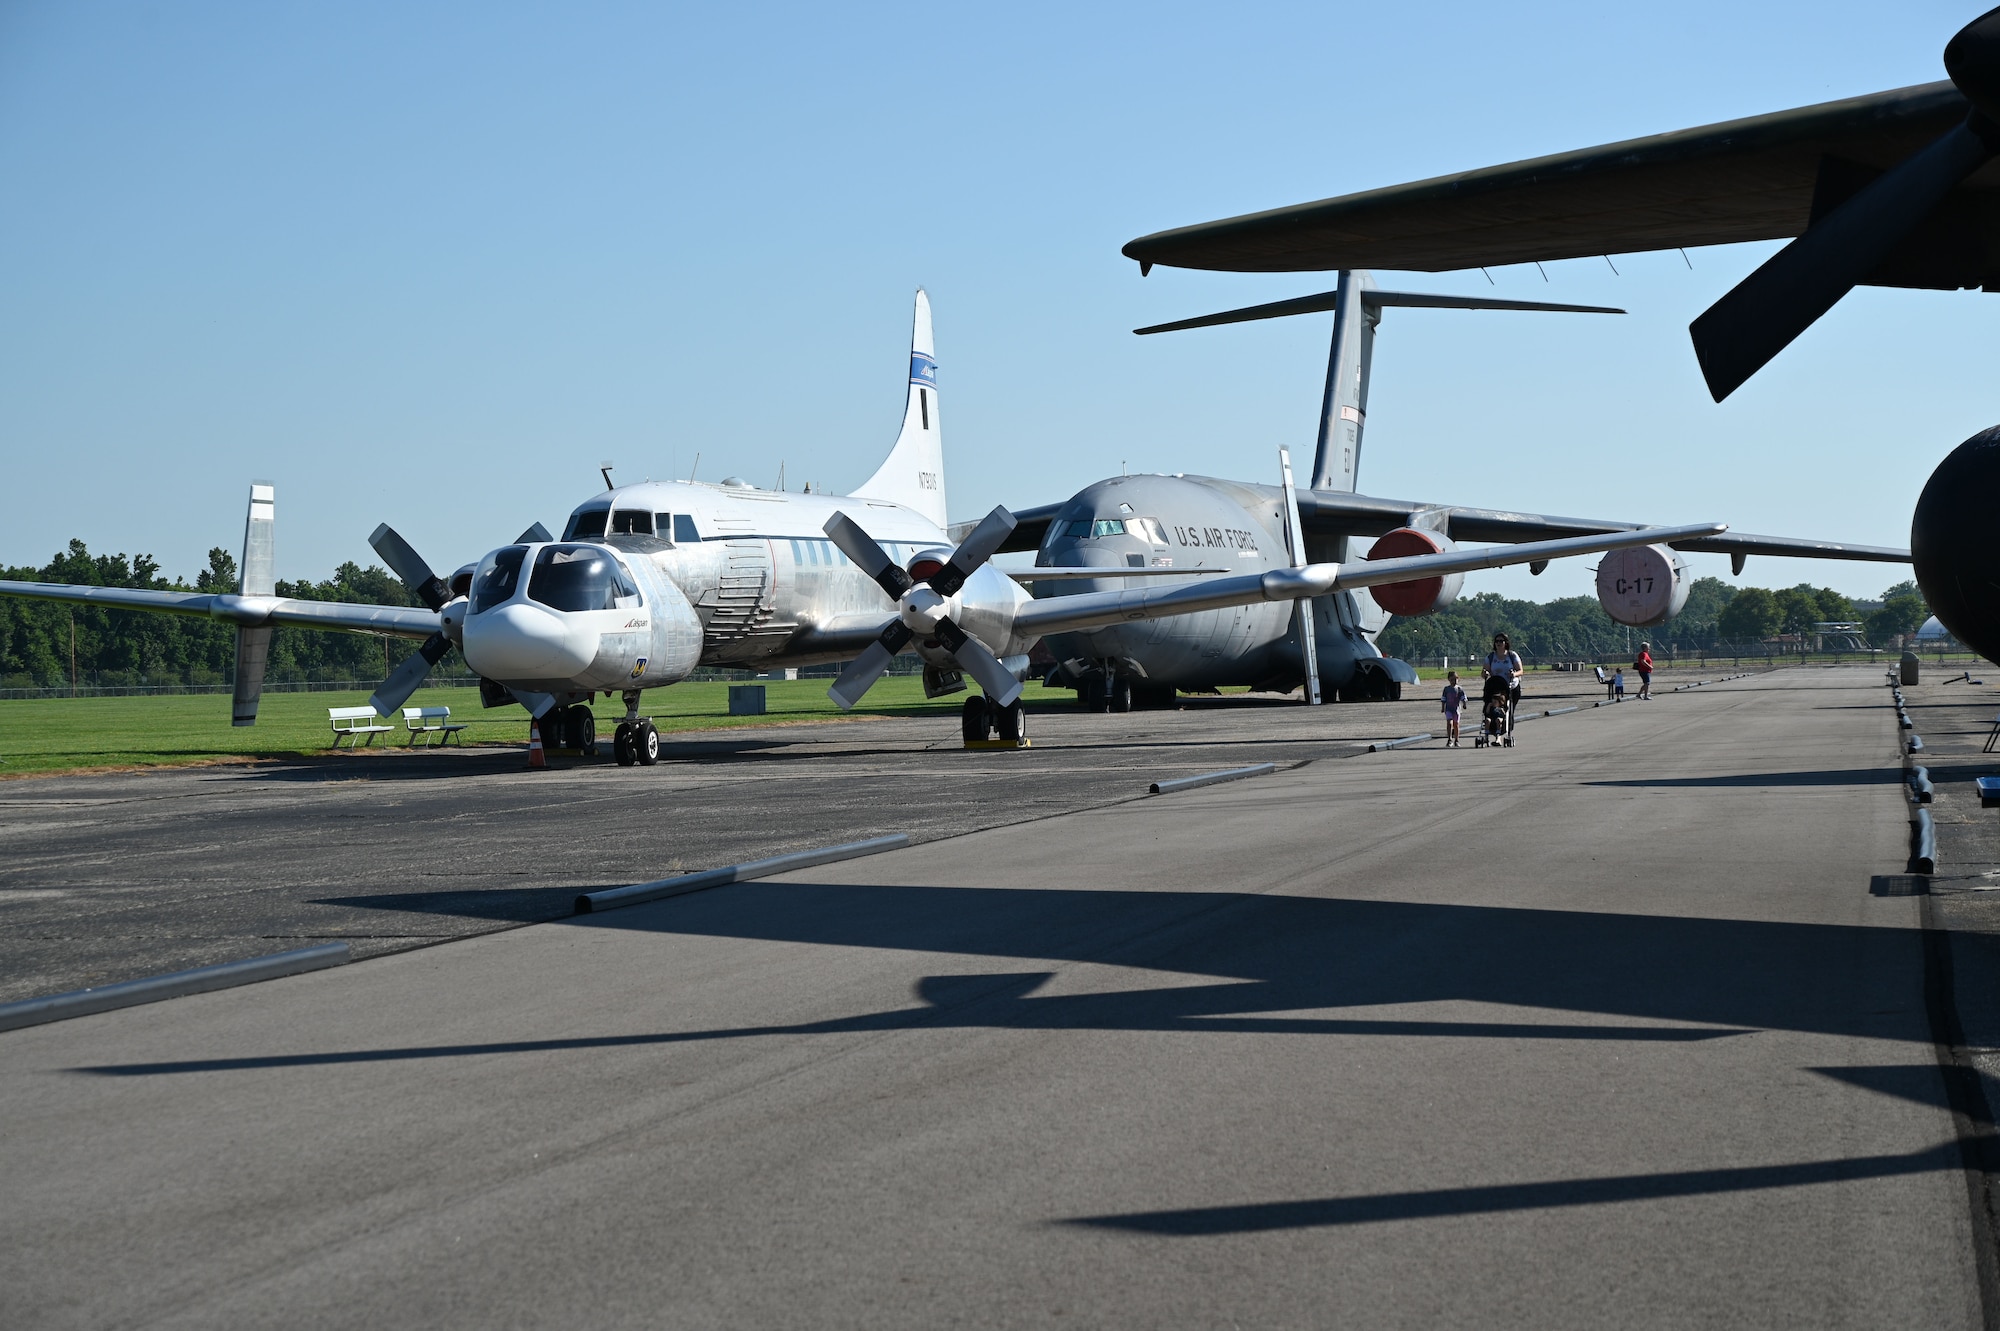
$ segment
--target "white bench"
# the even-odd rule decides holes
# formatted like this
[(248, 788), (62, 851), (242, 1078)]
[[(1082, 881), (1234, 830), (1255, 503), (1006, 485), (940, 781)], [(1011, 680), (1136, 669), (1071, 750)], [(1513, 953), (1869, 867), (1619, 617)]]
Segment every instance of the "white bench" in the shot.
[(394, 732), (395, 726), (384, 724), (372, 706), (328, 708), (330, 726), (334, 734), (333, 747), (338, 748), (343, 738), (367, 736), (366, 743), (371, 745), (376, 734)]
[[(427, 746), (448, 744), (452, 737), (460, 734), (469, 723), (451, 723), (449, 706), (403, 709), (403, 720), (410, 733), (409, 744), (413, 746), (418, 737), (426, 737)], [(428, 739), (432, 735), (439, 736), (435, 741)]]

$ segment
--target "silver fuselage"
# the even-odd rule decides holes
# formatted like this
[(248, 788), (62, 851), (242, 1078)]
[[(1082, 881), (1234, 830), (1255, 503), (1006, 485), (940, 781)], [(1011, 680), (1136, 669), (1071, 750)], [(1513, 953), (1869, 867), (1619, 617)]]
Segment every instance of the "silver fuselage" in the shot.
[[(508, 550), (520, 550), (523, 565), (530, 568), (548, 546), (538, 542), (491, 551), (475, 568), (475, 594), (463, 617), (460, 642), (469, 666), (513, 690), (571, 699), (599, 691), (626, 691), (673, 684), (701, 665), (767, 670), (849, 659), (897, 610), (896, 604), (876, 582), (837, 550), (822, 529), (836, 510), (856, 520), (905, 568), (925, 554), (945, 559), (954, 545), (944, 532), (902, 505), (857, 498), (800, 494), (685, 482), (650, 482), (605, 492), (577, 506), (556, 546), (600, 549), (616, 559), (635, 585), (636, 597), (604, 608), (558, 610), (537, 601), (524, 574), (506, 600), (481, 606), (476, 577)], [(1031, 644), (1014, 641), (1011, 613), (1031, 598), (1014, 580), (990, 567), (978, 568), (952, 603), (954, 619), (1002, 656), (1024, 653)], [(932, 643), (918, 642), (915, 650), (933, 663), (949, 664)]]

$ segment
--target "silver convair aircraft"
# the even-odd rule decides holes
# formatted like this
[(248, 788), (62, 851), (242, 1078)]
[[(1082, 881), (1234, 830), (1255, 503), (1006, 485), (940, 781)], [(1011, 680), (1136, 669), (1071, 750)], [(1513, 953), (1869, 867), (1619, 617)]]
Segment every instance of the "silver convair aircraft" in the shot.
[[(1038, 550), (1034, 579), (1066, 578), (1037, 589), (1056, 603), (1070, 595), (1102, 595), (1137, 572), (1284, 571), (1319, 561), (1346, 569), (1337, 589), (1294, 603), (1239, 603), (1202, 613), (1060, 633), (1045, 643), (1057, 663), (1046, 682), (1077, 689), (1084, 704), (1111, 711), (1171, 700), (1176, 690), (1200, 691), (1235, 685), (1287, 694), (1303, 684), (1305, 702), (1319, 703), (1323, 684), (1342, 701), (1395, 698), (1417, 676), (1407, 663), (1384, 656), (1373, 640), (1392, 615), (1425, 615), (1453, 604), (1463, 579), (1443, 570), (1419, 580), (1369, 580), (1369, 597), (1356, 573), (1380, 561), (1449, 554), (1457, 541), (1512, 542), (1641, 529), (1637, 524), (1368, 497), (1355, 493), (1375, 330), (1385, 307), (1622, 313), (1597, 307), (1376, 290), (1366, 272), (1344, 272), (1331, 292), (1136, 330), (1145, 334), (1333, 310), (1334, 332), (1310, 487), (1294, 490), (1289, 457), (1281, 453), (1281, 485), (1259, 485), (1199, 476), (1125, 475), (1093, 483), (1064, 503), (1023, 510), (1003, 551)], [(1599, 600), (1613, 621), (1637, 627), (1661, 624), (1682, 610), (1690, 582), (1682, 551), (1727, 552), (1739, 574), (1749, 554), (1909, 563), (1910, 551), (1740, 534), (1673, 536), (1658, 532), (1603, 560), (1596, 571)], [(1095, 581), (1077, 579), (1084, 568), (1100, 570)], [(1353, 542), (1376, 537), (1362, 557)], [(1540, 572), (1539, 557), (1516, 560)]]
[(254, 725), (270, 634), (280, 624), (423, 639), (423, 645), (385, 680), (369, 701), (389, 717), (454, 647), (481, 677), (489, 706), (517, 700), (543, 725), (545, 741), (595, 751), (595, 720), (585, 702), (594, 694), (621, 694), (627, 707), (613, 741), (621, 765), (657, 763), (659, 734), (642, 712), (643, 691), (679, 682), (701, 665), (765, 669), (849, 660), (829, 694), (851, 707), (905, 648), (921, 655), (930, 697), (961, 690), (969, 673), (985, 691), (965, 701), (966, 736), (1022, 737), (1021, 686), (1032, 646), (1044, 636), (1193, 613), (1293, 602), (1370, 586), (1452, 577), (1470, 570), (1708, 536), (1725, 531), (1719, 523), (1588, 535), (1493, 550), (1428, 552), (1356, 565), (1304, 562), (1195, 576), (1184, 569), (1129, 570), (1116, 588), (1039, 601), (987, 560), (1016, 532), (1015, 518), (997, 508), (954, 545), (948, 536), (935, 360), (928, 300), (918, 292), (905, 418), (899, 440), (874, 476), (846, 497), (762, 491), (741, 481), (649, 483), (614, 488), (578, 506), (559, 540), (538, 526), (443, 579), (389, 526), (377, 527), (370, 544), (428, 607), (417, 609), (292, 600), (273, 595), (274, 489), (252, 486), (239, 592), (220, 595), (0, 581), (0, 594), (210, 616), (239, 626), (234, 723)]

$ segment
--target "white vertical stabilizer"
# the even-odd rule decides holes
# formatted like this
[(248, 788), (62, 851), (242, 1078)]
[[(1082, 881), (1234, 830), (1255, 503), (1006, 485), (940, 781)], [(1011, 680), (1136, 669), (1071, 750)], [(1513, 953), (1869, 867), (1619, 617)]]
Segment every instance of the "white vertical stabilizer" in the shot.
[(905, 418), (895, 446), (875, 474), (851, 493), (855, 497), (893, 502), (909, 507), (942, 530), (947, 524), (936, 363), (930, 305), (926, 293), (920, 288), (916, 295)]

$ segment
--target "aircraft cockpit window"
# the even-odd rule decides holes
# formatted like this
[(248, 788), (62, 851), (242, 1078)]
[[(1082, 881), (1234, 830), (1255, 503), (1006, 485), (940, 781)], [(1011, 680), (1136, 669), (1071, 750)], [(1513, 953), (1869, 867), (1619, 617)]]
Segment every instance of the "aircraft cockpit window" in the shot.
[(551, 545), (541, 549), (536, 557), (528, 591), (530, 598), (558, 611), (571, 612), (626, 608), (638, 604), (638, 591), (624, 567), (604, 549), (586, 546)]
[(1156, 544), (1167, 544), (1167, 538), (1162, 524), (1156, 519), (1145, 517), (1127, 519), (1127, 530), (1131, 533), (1142, 537)]
[(655, 534), (664, 540), (672, 540), (674, 527), (672, 513), (655, 513)]
[(1119, 519), (1097, 519), (1091, 524), (1092, 528), (1090, 534), (1095, 537), (1126, 534), (1126, 525), (1124, 521)]
[(693, 519), (689, 514), (673, 514), (673, 538), (676, 543), (699, 543), (702, 538), (697, 530)]
[(522, 546), (511, 546), (494, 551), (483, 559), (473, 576), (469, 598), (471, 612), (475, 614), (502, 604), (512, 598), (518, 585), (520, 569), (527, 549)]
[(589, 509), (574, 513), (563, 536), (563, 540), (586, 539), (604, 535), (609, 510), (603, 509)]
[(625, 510), (617, 510), (613, 516), (610, 529), (613, 534), (627, 534), (650, 535), (654, 534), (654, 522), (652, 513), (648, 512)]
[(1087, 538), (1091, 533), (1092, 522), (1085, 520), (1071, 521), (1060, 525), (1058, 536), (1062, 538)]

